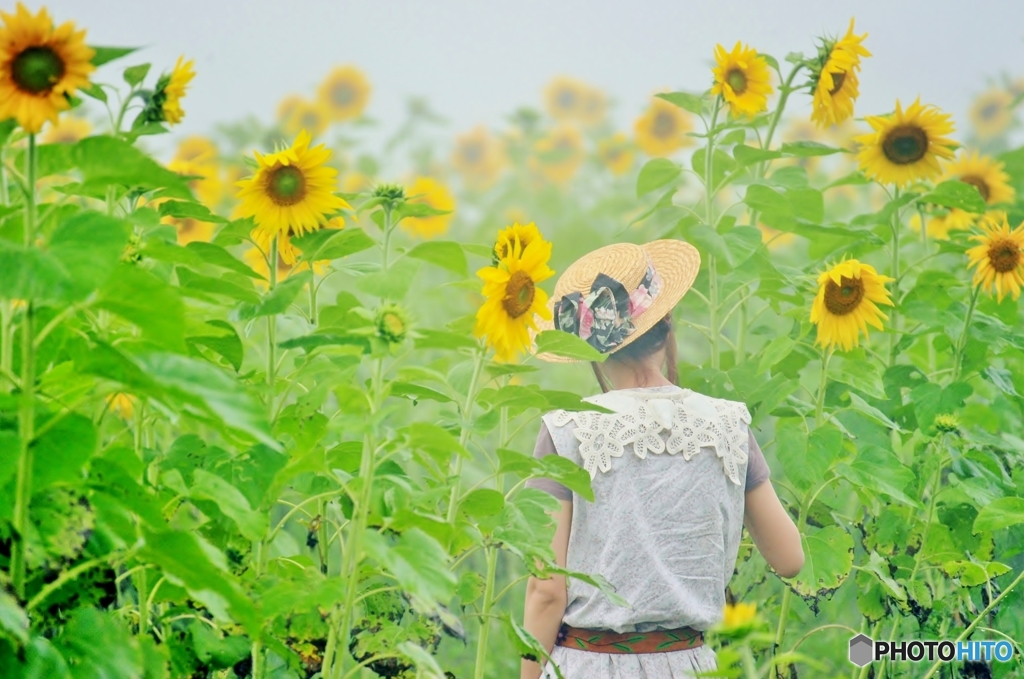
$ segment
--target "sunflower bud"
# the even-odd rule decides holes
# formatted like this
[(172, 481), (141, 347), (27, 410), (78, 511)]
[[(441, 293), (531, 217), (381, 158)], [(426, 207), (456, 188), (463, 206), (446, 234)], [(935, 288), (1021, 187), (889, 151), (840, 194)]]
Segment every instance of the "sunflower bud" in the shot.
[(954, 414), (941, 414), (936, 416), (934, 423), (935, 429), (942, 433), (959, 433), (959, 420)]
[(405, 191), (403, 186), (398, 184), (380, 184), (374, 187), (373, 193), (373, 197), (381, 198), (388, 201), (398, 202), (405, 199)]
[(408, 315), (402, 307), (396, 304), (390, 303), (384, 305), (377, 310), (374, 320), (377, 336), (389, 344), (396, 345), (401, 343), (407, 338), (410, 322)]

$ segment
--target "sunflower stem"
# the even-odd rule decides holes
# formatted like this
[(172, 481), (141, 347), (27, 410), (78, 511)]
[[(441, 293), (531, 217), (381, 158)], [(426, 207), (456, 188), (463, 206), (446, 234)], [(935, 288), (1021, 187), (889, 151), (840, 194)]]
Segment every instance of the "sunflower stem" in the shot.
[[(893, 279), (892, 299), (895, 303), (891, 312), (892, 332), (890, 336), (889, 359), (889, 367), (895, 363), (899, 331), (899, 314), (898, 310), (899, 296), (900, 238), (900, 229), (902, 224), (898, 210), (894, 210), (890, 224), (892, 232), (891, 275)], [(893, 200), (898, 200), (900, 193), (899, 188), (895, 188)]]
[[(34, 308), (33, 299), (26, 299), (22, 324), (21, 391), (19, 409), (19, 454), (12, 524), (13, 542), (11, 556), (11, 571), (14, 590), (18, 598), (24, 602), (26, 572), (25, 553), (26, 549), (25, 534), (27, 526), (33, 467), (33, 450), (31, 446), (34, 436), (35, 401)], [(27, 249), (34, 246), (36, 219), (35, 190), (37, 162), (36, 135), (29, 133), (27, 159), (27, 178), (24, 232), (24, 244)]]
[(309, 305), (310, 309), (309, 314), (310, 324), (315, 327), (317, 324), (317, 294), (316, 277), (314, 272), (311, 280), (308, 286), (309, 294)]
[(386, 203), (383, 207), (384, 213), (383, 243), (382, 244), (383, 251), (382, 270), (387, 271), (389, 267), (389, 247), (391, 234), (393, 230), (392, 217), (392, 210), (390, 204)]
[[(777, 108), (769, 124), (763, 145), (764, 149), (769, 150), (775, 132), (790, 95), (793, 90), (792, 83), (796, 75), (803, 67), (804, 63), (797, 63), (793, 68), (783, 84), (780, 88), (780, 96)], [(759, 173), (759, 178), (763, 173), (765, 163), (762, 163)]]
[(487, 570), (480, 621), (481, 625), (479, 635), (474, 675), (474, 679), (483, 679), (486, 665), (487, 648), (490, 624), (490, 614), (492, 605), (494, 601), (494, 589), (496, 576), (497, 556), (497, 550), (490, 545), (486, 550), (486, 556)]
[(815, 426), (818, 427), (822, 424), (823, 418), (823, 413), (824, 399), (827, 383), (827, 374), (828, 364), (832, 354), (831, 349), (824, 349), (822, 353), (822, 363), (818, 393), (817, 392), (815, 415)]
[(980, 288), (974, 285), (972, 292), (962, 331), (955, 347), (954, 364), (952, 372), (951, 383), (956, 382), (959, 377), (962, 366), (962, 360), (968, 337), (970, 324), (977, 302)]
[[(478, 347), (474, 360), (473, 371), (467, 393), (465, 405), (462, 409), (462, 423), (459, 442), (461, 449), (465, 449), (469, 438), (472, 411), (475, 400), (477, 387), (484, 362), (485, 352)], [(453, 485), (451, 490), (447, 514), (447, 520), (450, 524), (454, 522), (460, 492), (463, 457), (460, 453), (456, 453), (453, 474)]]
[[(276, 314), (267, 315), (268, 322), (267, 369), (267, 388), (268, 392), (267, 401), (270, 417), (273, 418), (274, 412), (276, 369)], [(278, 240), (276, 233), (271, 242), (268, 272), (269, 276), (269, 290), (268, 294), (272, 294), (277, 284)]]
[[(719, 337), (720, 331), (718, 309), (718, 284), (716, 270), (716, 257), (709, 252), (708, 258), (709, 292), (709, 331), (711, 342), (711, 368), (718, 370), (720, 362)], [(716, 229), (713, 203), (714, 196), (713, 185), (713, 160), (715, 129), (721, 104), (721, 96), (715, 99), (708, 134), (705, 161), (704, 183), (705, 187), (705, 221), (709, 228)]]

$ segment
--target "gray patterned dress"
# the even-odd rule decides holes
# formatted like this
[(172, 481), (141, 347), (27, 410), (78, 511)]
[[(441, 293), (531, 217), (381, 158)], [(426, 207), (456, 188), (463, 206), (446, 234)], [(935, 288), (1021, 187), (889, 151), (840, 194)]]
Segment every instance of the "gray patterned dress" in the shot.
[[(528, 483), (574, 503), (567, 557), (568, 569), (603, 575), (632, 606), (618, 607), (593, 586), (570, 578), (564, 622), (573, 627), (624, 632), (692, 627), (703, 631), (721, 619), (727, 585), (734, 570), (742, 528), (745, 492), (768, 478), (768, 468), (749, 428), (750, 417), (745, 404), (705, 396), (676, 386), (615, 391), (586, 399), (612, 410), (614, 414), (552, 412), (545, 415), (535, 455), (556, 454), (571, 459), (591, 473), (595, 502), (587, 501), (551, 480), (535, 479)], [(681, 651), (635, 655), (598, 653), (555, 646), (552, 656), (566, 679), (674, 679), (717, 668), (715, 652), (707, 645)], [(555, 679), (549, 663), (542, 677)]]

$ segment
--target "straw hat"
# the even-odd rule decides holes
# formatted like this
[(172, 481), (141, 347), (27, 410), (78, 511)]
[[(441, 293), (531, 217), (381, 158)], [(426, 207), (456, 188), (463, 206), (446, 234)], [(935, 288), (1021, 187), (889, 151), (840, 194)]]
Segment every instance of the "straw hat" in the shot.
[[(586, 300), (596, 303), (595, 296), (611, 299), (608, 289), (619, 290), (619, 298), (623, 293), (635, 300), (642, 300), (636, 307), (629, 301), (630, 313), (622, 313), (623, 306), (619, 307), (619, 321), (626, 317), (632, 327), (628, 334), (604, 353), (612, 354), (636, 340), (672, 310), (692, 285), (700, 269), (700, 255), (695, 247), (681, 240), (665, 239), (642, 244), (619, 243), (606, 246), (587, 254), (568, 267), (558, 279), (548, 305), (553, 320), (537, 319), (538, 331), (556, 329), (560, 302), (567, 316), (579, 318), (579, 306), (588, 306)], [(549, 362), (572, 363), (581, 361), (548, 354), (537, 354), (538, 358)], [(590, 333), (589, 343), (600, 351), (600, 342), (595, 333)], [(573, 334), (580, 336), (591, 329), (581, 330), (578, 319)], [(648, 288), (653, 294), (644, 295)]]

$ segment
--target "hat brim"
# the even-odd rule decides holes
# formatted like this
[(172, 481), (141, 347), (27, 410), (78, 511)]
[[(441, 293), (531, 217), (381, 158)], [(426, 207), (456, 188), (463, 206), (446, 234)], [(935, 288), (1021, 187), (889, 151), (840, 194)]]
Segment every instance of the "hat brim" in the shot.
[[(608, 355), (611, 356), (640, 337), (671, 311), (691, 287), (700, 270), (700, 255), (695, 247), (683, 241), (672, 239), (664, 239), (647, 243), (640, 246), (650, 258), (651, 264), (662, 280), (662, 289), (648, 309), (638, 318), (634, 320), (635, 327), (632, 333)], [(538, 359), (553, 363), (579, 363), (583, 361), (547, 353), (534, 353)], [(541, 332), (554, 329), (553, 311), (556, 298), (552, 297), (547, 306), (552, 313), (552, 320), (536, 319), (537, 331)]]

